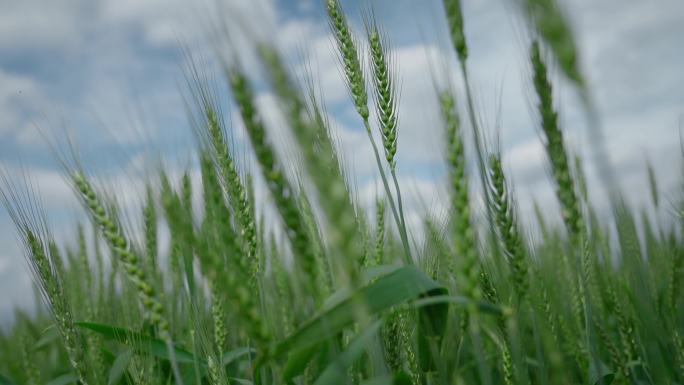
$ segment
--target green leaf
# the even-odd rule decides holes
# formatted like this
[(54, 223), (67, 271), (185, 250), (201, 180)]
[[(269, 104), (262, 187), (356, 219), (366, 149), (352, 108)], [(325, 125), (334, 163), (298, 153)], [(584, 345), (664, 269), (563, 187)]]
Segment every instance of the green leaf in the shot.
[[(446, 289), (428, 277), (424, 273), (412, 266), (408, 266), (399, 268), (351, 294), (345, 299), (306, 323), (302, 327), (276, 346), (274, 351), (275, 357), (281, 357), (288, 352), (302, 350), (330, 338), (355, 321), (354, 317), (360, 308), (370, 314), (376, 314), (397, 305), (424, 297), (439, 296), (444, 296), (448, 293)], [(447, 301), (430, 304), (425, 304), (418, 309), (420, 314), (425, 317), (424, 332), (419, 336), (440, 343), (444, 329), (448, 307)]]
[(615, 375), (613, 371), (609, 368), (602, 361), (591, 360), (589, 367), (588, 379), (590, 385), (610, 385), (614, 379)]
[(378, 277), (387, 275), (396, 271), (402, 267), (398, 265), (377, 265), (373, 266), (367, 268), (361, 272), (361, 278), (362, 282), (367, 283)]
[(75, 383), (78, 381), (78, 377), (76, 374), (72, 373), (68, 373), (63, 375), (62, 375), (48, 382), (46, 385), (65, 385), (73, 383)]
[[(394, 265), (379, 265), (377, 266), (372, 266), (362, 271), (360, 278), (362, 285), (366, 285), (378, 277), (387, 275), (394, 272), (402, 266)], [(322, 306), (322, 310), (327, 310), (332, 308), (350, 296), (352, 290), (348, 287), (344, 287), (336, 291), (325, 300)]]
[(369, 379), (365, 380), (361, 382), (361, 385), (393, 385), (393, 379), (394, 377), (390, 374), (386, 374), (388, 375), (379, 376)]
[(39, 340), (34, 344), (33, 349), (35, 351), (41, 350), (49, 345), (60, 337), (57, 329), (53, 324), (51, 326), (45, 329), (42, 334)]
[(426, 306), (440, 304), (453, 304), (465, 307), (466, 306), (474, 303), (481, 312), (499, 316), (508, 314), (512, 311), (509, 308), (491, 303), (486, 301), (474, 301), (466, 297), (461, 296), (439, 295), (434, 295), (436, 296), (425, 297), (412, 302), (411, 305), (416, 308), (420, 308)]
[(230, 377), (229, 376), (229, 380), (232, 382), (242, 385), (253, 385), (253, 382), (249, 380), (240, 378)]
[(196, 368), (192, 366), (187, 366), (183, 369), (181, 369), (181, 377), (182, 381), (180, 382), (184, 385), (198, 385), (198, 376), (201, 383), (201, 379), (205, 377), (206, 371), (204, 367)]
[(0, 374), (0, 385), (16, 385), (15, 382), (8, 377), (2, 374)]
[(653, 385), (653, 382), (649, 373), (647, 366), (643, 361), (639, 360), (632, 360), (627, 363), (627, 367), (628, 367), (633, 379), (634, 384), (641, 385)]
[(225, 366), (230, 364), (234, 361), (245, 355), (251, 356), (256, 354), (256, 349), (249, 347), (242, 347), (223, 353), (221, 360), (222, 364)]
[[(79, 327), (95, 331), (108, 339), (111, 339), (127, 345), (135, 349), (143, 352), (166, 360), (170, 360), (170, 356), (166, 343), (161, 340), (154, 338), (142, 333), (133, 331), (126, 329), (103, 324), (84, 322), (78, 322), (75, 324)], [(194, 363), (194, 356), (190, 352), (178, 347), (174, 347), (175, 358), (178, 363)]]
[(392, 382), (393, 385), (411, 385), (413, 382), (409, 376), (409, 375), (402, 371), (394, 374)]
[(321, 351), (323, 344), (318, 344), (290, 353), (287, 361), (284, 366), (282, 375), (284, 383), (287, 383), (300, 374), (305, 370), (307, 365), (312, 358)]
[(378, 320), (368, 327), (353, 340), (348, 345), (347, 350), (338, 355), (326, 368), (313, 385), (339, 384), (348, 382), (348, 369), (362, 354), (371, 340), (378, 332), (382, 324), (382, 320)]
[(133, 355), (133, 350), (129, 348), (125, 350), (117, 356), (115, 360), (110, 369), (108, 377), (108, 385), (118, 384), (125, 372), (129, 365)]
[(401, 371), (394, 374), (389, 374), (372, 378), (361, 382), (361, 385), (411, 385), (412, 382), (409, 376), (405, 372)]

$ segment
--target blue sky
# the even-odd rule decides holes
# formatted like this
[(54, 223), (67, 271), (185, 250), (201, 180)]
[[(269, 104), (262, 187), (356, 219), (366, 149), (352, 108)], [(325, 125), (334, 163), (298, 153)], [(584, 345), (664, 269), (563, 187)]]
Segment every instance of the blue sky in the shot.
[[(238, 53), (254, 76), (259, 76), (245, 36), (272, 41), (280, 46), (298, 77), (310, 76), (321, 88), (348, 165), (353, 172), (362, 202), (370, 202), (379, 190), (369, 145), (345, 91), (328, 32), (321, 0), (245, 0), (63, 0), (0, 0), (0, 166), (10, 176), (18, 174), (22, 166), (38, 184), (58, 240), (68, 240), (81, 213), (45, 141), (63, 143), (67, 134), (75, 141), (82, 163), (127, 207), (136, 208), (142, 184), (162, 158), (170, 169), (181, 170), (191, 163), (194, 146), (182, 99), (183, 66), (186, 59), (182, 46), (194, 57), (207, 59), (211, 69), (215, 52), (227, 53), (226, 40), (213, 38), (216, 27), (226, 24)], [(580, 48), (582, 66), (590, 82), (601, 117), (613, 166), (621, 185), (630, 192), (633, 205), (645, 205), (648, 198), (644, 163), (648, 158), (656, 167), (664, 196), (675, 199), (680, 175), (679, 129), (684, 109), (684, 52), (679, 41), (684, 34), (684, 3), (678, 0), (639, 1), (635, 0), (566, 0), (561, 2), (575, 29)], [(442, 139), (434, 102), (433, 78), (440, 82), (450, 79), (461, 90), (439, 0), (342, 0), (357, 32), (362, 33), (360, 13), (371, 5), (393, 44), (401, 86), (398, 168), (401, 182), (405, 187), (409, 220), (418, 224), (423, 205), (439, 215), (444, 209), (441, 157)], [(533, 199), (553, 213), (555, 205), (532, 108), (527, 53), (529, 34), (512, 0), (463, 0), (474, 90), (488, 137), (500, 129), (505, 165), (512, 175), (523, 215), (529, 213)], [(14, 306), (31, 307), (30, 280), (8, 216), (2, 211), (0, 223), (0, 323), (9, 320)], [(590, 137), (574, 89), (554, 72), (562, 122), (572, 150), (587, 157)], [(266, 91), (258, 95), (274, 138), (286, 140), (274, 109), (274, 98)], [(592, 188), (595, 205), (605, 207), (605, 199), (599, 188)], [(588, 175), (591, 187), (600, 185), (589, 158)], [(242, 142), (238, 119), (233, 120), (237, 143)], [(283, 151), (288, 160), (297, 155)]]

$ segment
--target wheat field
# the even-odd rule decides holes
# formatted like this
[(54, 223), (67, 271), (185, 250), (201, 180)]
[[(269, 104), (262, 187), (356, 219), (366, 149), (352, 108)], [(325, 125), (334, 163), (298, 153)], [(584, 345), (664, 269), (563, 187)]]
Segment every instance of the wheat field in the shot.
[[(294, 138), (291, 149), (302, 161), (295, 164), (283, 158), (256, 98), (257, 87), (240, 61), (225, 62), (218, 79), (230, 89), (228, 97), (237, 108), (226, 115), (225, 99), (200, 67), (186, 68), (188, 107), (196, 142), (193, 153), (201, 172), (201, 183), (193, 184), (189, 171), (178, 177), (162, 168), (147, 181), (144, 203), (134, 215), (123, 213), (115, 198), (67, 148), (55, 158), (89, 220), (75, 227), (70, 246), (59, 247), (29, 175), (19, 181), (0, 171), (2, 203), (15, 226), (38, 295), (44, 306), (35, 314), (18, 313), (14, 326), (0, 334), (0, 385), (129, 384), (364, 384), (484, 384), (684, 384), (684, 311), (682, 283), (684, 255), (681, 232), (684, 221), (684, 205), (675, 204), (669, 221), (653, 222), (647, 212), (636, 211), (625, 203), (630, 191), (620, 191), (606, 160), (601, 181), (610, 198), (609, 215), (599, 215), (586, 186), (584, 160), (567, 141), (551, 72), (555, 68), (579, 95), (589, 119), (596, 113), (570, 25), (554, 0), (516, 0), (531, 32), (526, 44), (532, 105), (548, 171), (560, 212), (538, 212), (537, 217), (522, 220), (502, 151), (489, 143), (469, 79), (469, 44), (460, 0), (442, 0), (456, 67), (448, 69), (465, 82), (464, 93), (447, 83), (434, 85), (449, 193), (439, 197), (448, 209), (441, 220), (425, 213), (422, 227), (409, 226), (398, 176), (402, 112), (399, 106), (401, 73), (379, 13), (367, 12), (362, 30), (352, 29), (340, 0), (324, 0), (334, 50), (358, 123), (370, 140), (381, 186), (374, 209), (366, 211), (359, 199), (315, 85), (301, 83), (291, 72), (278, 47), (262, 42), (251, 47), (260, 60), (264, 83), (276, 97), (283, 120), (280, 124)], [(236, 120), (242, 125), (258, 167), (246, 169), (231, 139)], [(644, 176), (656, 207), (665, 203), (652, 172)], [(532, 242), (523, 223), (535, 222), (541, 237)], [(255, 194), (255, 177), (264, 181), (264, 194)], [(262, 216), (264, 206), (272, 207), (273, 215)], [(597, 141), (595, 150), (600, 156), (603, 146)], [(481, 211), (474, 200), (485, 202)]]

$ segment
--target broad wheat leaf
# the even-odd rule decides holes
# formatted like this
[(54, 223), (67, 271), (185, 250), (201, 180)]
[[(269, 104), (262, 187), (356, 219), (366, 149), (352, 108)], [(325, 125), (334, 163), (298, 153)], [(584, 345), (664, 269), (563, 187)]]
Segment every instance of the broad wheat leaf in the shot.
[[(126, 329), (103, 324), (84, 322), (77, 322), (76, 326), (94, 331), (104, 336), (105, 338), (114, 340), (146, 353), (166, 360), (170, 359), (168, 350), (166, 345), (162, 340), (154, 338), (144, 334)], [(194, 363), (194, 358), (192, 353), (178, 347), (174, 347), (176, 362), (183, 363)]]

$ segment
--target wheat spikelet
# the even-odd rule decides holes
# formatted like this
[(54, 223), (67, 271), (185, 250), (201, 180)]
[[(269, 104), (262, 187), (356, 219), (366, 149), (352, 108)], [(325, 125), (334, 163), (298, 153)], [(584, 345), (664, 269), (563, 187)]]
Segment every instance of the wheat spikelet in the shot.
[(330, 26), (335, 38), (340, 54), (340, 58), (346, 78), (348, 87), (355, 105), (357, 111), (361, 117), (365, 120), (369, 118), (368, 98), (364, 76), (359, 53), (358, 54), (357, 44), (348, 25), (345, 15), (338, 0), (326, 0), (326, 7)]
[(458, 56), (460, 62), (465, 62), (468, 55), (468, 50), (464, 32), (464, 24), (461, 5), (461, 0), (443, 0), (443, 4), (448, 23), (450, 36), (453, 44)]
[(251, 274), (251, 282), (255, 285), (259, 267), (257, 256), (257, 249), (256, 226), (252, 206), (243, 183), (229, 149), (218, 114), (208, 100), (205, 104), (206, 127), (209, 134), (211, 145), (215, 155), (223, 182), (230, 197), (229, 201), (234, 210), (237, 221), (238, 231), (243, 249), (249, 262)]
[(454, 233), (454, 244), (457, 257), (461, 259), (460, 267), (461, 285), (465, 294), (478, 300), (482, 294), (479, 287), (480, 272), (475, 233), (471, 222), (468, 186), (466, 171), (464, 148), (460, 130), (460, 122), (456, 111), (455, 100), (449, 92), (445, 90), (440, 96), (442, 118), (446, 129), (447, 145), (447, 158), (450, 174), (449, 178), (451, 190)]
[(541, 127), (545, 137), (545, 143), (547, 155), (550, 160), (553, 177), (556, 184), (556, 193), (562, 207), (562, 216), (571, 237), (578, 241), (584, 230), (579, 201), (576, 192), (576, 186), (568, 162), (568, 156), (563, 139), (563, 135), (558, 124), (558, 115), (553, 104), (552, 87), (547, 77), (547, 69), (542, 57), (538, 42), (533, 42), (531, 48), (531, 60), (534, 73), (534, 85), (538, 98), (538, 109), (541, 119)]
[(377, 265), (381, 264), (384, 260), (385, 238), (385, 201), (382, 199), (377, 199), (376, 204), (376, 222), (374, 242), (374, 263)]
[(0, 180), (3, 184), (0, 190), (0, 198), (16, 227), (21, 241), (24, 247), (25, 253), (31, 273), (37, 285), (43, 300), (47, 305), (54, 319), (59, 333), (67, 353), (68, 360), (83, 385), (90, 383), (88, 375), (89, 371), (83, 352), (81, 337), (74, 324), (73, 312), (64, 288), (64, 284), (60, 278), (65, 276), (64, 266), (55, 244), (48, 230), (42, 211), (42, 207), (33, 195), (29, 185), (25, 191), (21, 191), (9, 182), (4, 172), (0, 172)]
[(235, 68), (230, 73), (230, 83), (234, 98), (239, 108), (241, 116), (256, 156), (276, 205), (287, 229), (286, 234), (291, 243), (298, 265), (306, 275), (303, 281), (311, 293), (316, 295), (314, 285), (317, 280), (316, 258), (310, 247), (310, 239), (303, 220), (296, 204), (294, 191), (286, 179), (281, 166), (277, 161), (273, 150), (266, 137), (265, 128), (254, 104), (254, 98), (252, 92), (245, 76)]
[(578, 85), (584, 87), (584, 81), (579, 67), (578, 52), (569, 23), (559, 6), (556, 0), (524, 0), (523, 3), (528, 16), (536, 27), (540, 35), (549, 46), (553, 52), (564, 74)]
[(356, 280), (357, 265), (361, 263), (364, 254), (361, 248), (361, 232), (358, 226), (355, 206), (351, 200), (338, 158), (325, 120), (315, 100), (309, 112), (300, 93), (288, 74), (281, 60), (275, 51), (264, 46), (260, 49), (261, 56), (268, 70), (272, 85), (285, 109), (287, 119), (297, 141), (308, 172), (317, 190), (321, 207), (329, 224), (326, 235), (335, 255), (332, 263), (341, 266), (341, 273), (348, 276), (352, 280)]
[(149, 315), (153, 325), (158, 328), (161, 337), (165, 340), (170, 340), (169, 329), (169, 324), (164, 315), (164, 307), (157, 297), (155, 290), (148, 280), (139, 258), (131, 251), (129, 244), (116, 220), (107, 211), (84, 174), (78, 171), (73, 171), (70, 176), (71, 181), (78, 192), (82, 201), (94, 222), (100, 229), (112, 252), (123, 264), (125, 272), (137, 291), (138, 298)]
[(249, 278), (251, 273), (249, 261), (241, 257), (241, 250), (237, 242), (237, 236), (231, 224), (231, 215), (226, 206), (223, 193), (218, 178), (218, 174), (208, 154), (204, 152), (200, 159), (206, 215), (206, 225), (205, 230), (208, 234), (205, 239), (206, 244), (200, 254), (200, 265), (204, 274), (207, 278), (212, 292), (212, 317), (214, 322), (215, 344), (220, 349), (226, 342), (223, 305), (224, 300), (230, 304), (231, 308), (242, 322), (242, 326), (257, 345), (262, 346), (270, 340), (271, 335), (260, 312), (254, 296), (250, 290), (251, 284), (245, 285), (244, 280)]
[(386, 159), (391, 171), (396, 170), (397, 134), (397, 122), (398, 118), (397, 105), (397, 93), (395, 85), (395, 79), (394, 62), (390, 56), (386, 37), (381, 33), (376, 23), (372, 22), (367, 28), (368, 40), (373, 73), (373, 81), (375, 93), (375, 105), (378, 118), (378, 125), (380, 129)]
[(500, 158), (494, 154), (490, 156), (489, 165), (489, 186), (491, 193), (493, 206), (498, 232), (506, 257), (511, 268), (512, 280), (515, 286), (519, 298), (524, 298), (528, 289), (528, 280), (527, 263), (523, 244), (518, 231), (518, 226), (510, 193), (507, 185)]

